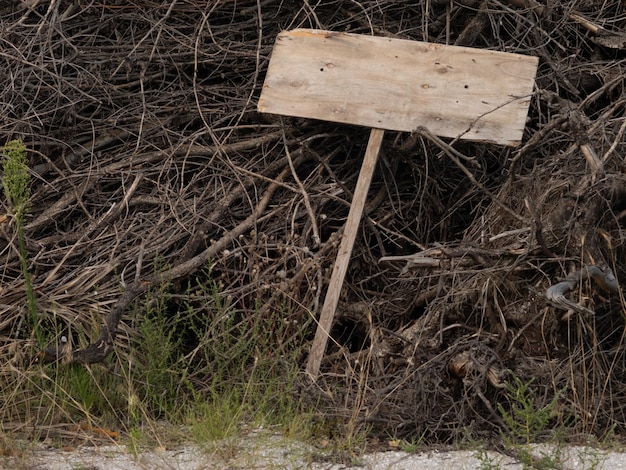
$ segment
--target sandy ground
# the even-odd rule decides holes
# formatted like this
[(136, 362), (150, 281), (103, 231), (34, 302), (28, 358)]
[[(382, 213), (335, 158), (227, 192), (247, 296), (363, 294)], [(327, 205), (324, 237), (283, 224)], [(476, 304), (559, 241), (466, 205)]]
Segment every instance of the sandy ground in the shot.
[[(350, 461), (340, 463), (322, 451), (301, 443), (288, 441), (277, 436), (260, 438), (246, 438), (246, 442), (231, 442), (205, 449), (193, 446), (186, 446), (173, 450), (144, 450), (136, 457), (123, 446), (86, 446), (66, 452), (41, 445), (22, 451), (18, 457), (0, 457), (0, 469), (78, 470), (107, 470), (162, 469), (196, 470), (203, 469), (300, 469), (304, 468), (324, 470), (357, 469), (422, 469), (426, 470), (491, 469), (522, 470), (522, 465), (511, 458), (494, 452), (476, 451), (431, 451), (412, 453), (396, 451), (367, 454)], [(611, 452), (585, 447), (568, 447), (557, 451), (555, 447), (537, 446), (532, 451), (538, 458), (542, 455), (559, 456), (560, 468), (571, 469), (626, 470), (626, 453)]]

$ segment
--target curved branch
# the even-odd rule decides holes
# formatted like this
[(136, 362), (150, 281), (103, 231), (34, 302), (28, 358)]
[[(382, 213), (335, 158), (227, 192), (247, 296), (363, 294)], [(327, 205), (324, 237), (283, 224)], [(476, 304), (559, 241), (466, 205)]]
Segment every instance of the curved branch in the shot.
[(595, 312), (587, 308), (580, 305), (565, 297), (565, 294), (575, 288), (584, 276), (593, 279), (598, 286), (609, 293), (617, 293), (619, 290), (619, 285), (615, 276), (610, 268), (603, 270), (598, 266), (594, 265), (588, 265), (572, 273), (563, 281), (549, 287), (546, 291), (546, 298), (555, 306), (564, 310), (572, 310), (578, 313), (592, 316)]

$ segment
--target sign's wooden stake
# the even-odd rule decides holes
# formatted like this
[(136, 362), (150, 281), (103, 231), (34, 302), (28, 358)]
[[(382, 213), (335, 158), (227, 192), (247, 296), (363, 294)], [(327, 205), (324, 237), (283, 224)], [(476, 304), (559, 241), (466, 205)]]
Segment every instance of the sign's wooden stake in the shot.
[(367, 148), (365, 154), (344, 231), (320, 317), (319, 323), (308, 360), (306, 370), (313, 379), (317, 378), (322, 359), (325, 351), (336, 309), (362, 215), (368, 192), (377, 161), (385, 130), (376, 129), (371, 130)]

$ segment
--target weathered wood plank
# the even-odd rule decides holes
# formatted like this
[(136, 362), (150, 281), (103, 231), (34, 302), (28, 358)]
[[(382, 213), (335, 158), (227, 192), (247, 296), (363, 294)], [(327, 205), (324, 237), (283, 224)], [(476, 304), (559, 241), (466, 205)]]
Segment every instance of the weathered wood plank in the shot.
[(276, 41), (258, 107), (259, 111), (284, 115), (304, 117), (399, 131), (411, 131), (421, 125), (441, 136), (516, 145), (521, 141), (538, 62), (536, 57), (487, 50), (327, 31), (299, 29), (280, 33)]

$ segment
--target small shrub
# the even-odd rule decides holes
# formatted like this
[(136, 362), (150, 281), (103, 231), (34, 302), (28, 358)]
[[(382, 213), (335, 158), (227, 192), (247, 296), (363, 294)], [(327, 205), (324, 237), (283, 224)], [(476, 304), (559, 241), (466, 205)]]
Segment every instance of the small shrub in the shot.
[(538, 457), (533, 454), (532, 444), (536, 443), (550, 429), (556, 413), (556, 407), (560, 394), (556, 394), (546, 406), (538, 406), (535, 393), (531, 386), (533, 381), (525, 382), (515, 376), (512, 382), (506, 382), (505, 391), (511, 409), (506, 409), (502, 404), (498, 404), (498, 409), (506, 426), (501, 432), (505, 445), (516, 453), (524, 468), (550, 469), (559, 467), (561, 459), (561, 447), (556, 443), (549, 454), (543, 454)]

